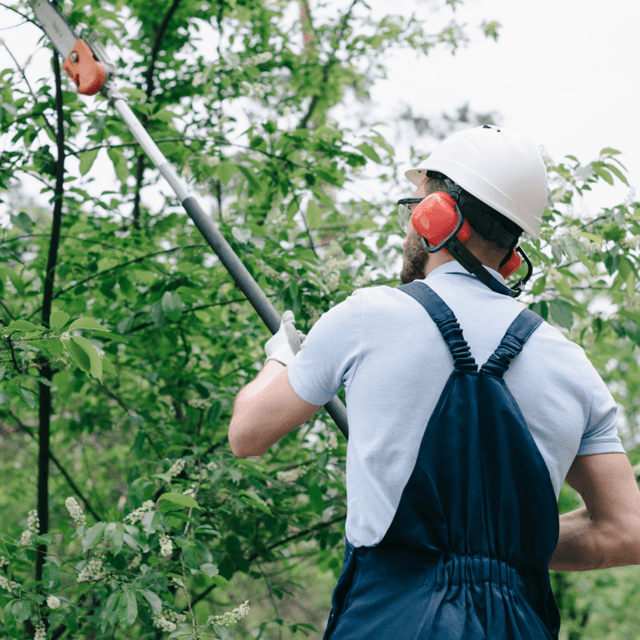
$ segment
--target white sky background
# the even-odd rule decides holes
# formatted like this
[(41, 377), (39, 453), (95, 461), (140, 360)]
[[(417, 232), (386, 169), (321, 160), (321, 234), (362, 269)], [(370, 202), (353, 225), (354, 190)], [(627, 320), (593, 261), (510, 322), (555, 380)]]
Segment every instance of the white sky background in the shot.
[[(595, 160), (603, 147), (614, 147), (624, 153), (620, 158), (629, 171), (629, 180), (632, 185), (640, 184), (640, 129), (637, 112), (638, 92), (636, 74), (640, 50), (637, 33), (640, 22), (640, 3), (628, 0), (538, 0), (534, 3), (511, 0), (466, 0), (453, 16), (467, 24), (472, 41), (453, 56), (445, 47), (436, 48), (428, 55), (404, 52), (387, 57), (388, 78), (379, 82), (372, 90), (373, 104), (366, 107), (369, 121), (388, 121), (410, 104), (415, 115), (433, 117), (445, 112), (452, 113), (466, 101), (475, 112), (497, 111), (502, 117), (501, 125), (517, 128), (535, 143), (544, 147), (557, 163), (566, 154), (574, 154), (584, 163)], [(405, 0), (392, 5), (386, 0), (369, 0), (376, 15), (395, 11), (407, 15), (414, 11), (425, 23), (425, 30), (435, 31), (452, 17), (450, 8), (434, 12), (441, 0)], [(30, 24), (0, 32), (22, 64), (32, 52), (39, 33)], [(588, 207), (613, 206), (624, 199), (629, 190), (616, 181), (618, 188), (602, 187), (589, 197)], [(502, 24), (498, 42), (485, 38), (479, 27), (483, 20), (496, 20)], [(17, 15), (0, 7), (0, 28), (21, 22)], [(388, 130), (389, 141), (396, 147), (398, 160), (408, 160), (407, 149)], [(344, 10), (351, 0), (330, 0), (323, 12)], [(359, 183), (355, 189), (362, 195), (378, 191), (379, 185)], [(4, 47), (0, 47), (0, 69), (12, 64)], [(40, 51), (43, 64), (48, 64), (48, 53)]]
[[(476, 112), (498, 111), (503, 117), (501, 124), (518, 129), (536, 144), (544, 147), (556, 163), (569, 153), (585, 164), (597, 159), (600, 149), (611, 146), (625, 154), (619, 158), (629, 171), (628, 178), (632, 186), (640, 184), (640, 126), (638, 112), (639, 89), (637, 75), (640, 52), (638, 29), (640, 22), (640, 2), (625, 0), (540, 0), (526, 2), (514, 0), (468, 0), (455, 12), (459, 19), (468, 24), (472, 42), (453, 56), (443, 49), (433, 51), (426, 57), (406, 52), (393, 57), (388, 80), (380, 83), (372, 94), (377, 104), (403, 101), (414, 106), (414, 115), (436, 115), (443, 111), (452, 112), (467, 101)], [(611, 206), (623, 200), (629, 189), (623, 186), (615, 190), (607, 186), (596, 190), (593, 200), (599, 206)], [(431, 14), (429, 0), (402, 0), (403, 12), (413, 5), (417, 15), (429, 22), (442, 16)], [(484, 20), (501, 22), (498, 42), (485, 38), (477, 26)], [(381, 0), (375, 0), (375, 4), (388, 4)]]

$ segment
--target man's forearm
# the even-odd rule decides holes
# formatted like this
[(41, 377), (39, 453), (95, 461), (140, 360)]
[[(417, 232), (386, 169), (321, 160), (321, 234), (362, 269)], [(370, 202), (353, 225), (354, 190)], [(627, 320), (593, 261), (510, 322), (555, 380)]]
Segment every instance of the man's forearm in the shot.
[(638, 563), (638, 553), (631, 541), (632, 537), (625, 534), (623, 530), (611, 527), (604, 531), (590, 517), (585, 507), (560, 516), (560, 530), (558, 543), (549, 564), (549, 569), (559, 571), (574, 571), (589, 570), (628, 565)]

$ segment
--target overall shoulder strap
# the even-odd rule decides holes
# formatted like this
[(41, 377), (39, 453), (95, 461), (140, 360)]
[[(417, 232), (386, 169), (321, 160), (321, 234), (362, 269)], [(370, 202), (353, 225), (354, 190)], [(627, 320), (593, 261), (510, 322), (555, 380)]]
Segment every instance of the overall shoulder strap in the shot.
[(511, 324), (497, 349), (481, 368), (481, 373), (487, 373), (499, 377), (503, 377), (510, 365), (512, 360), (520, 353), (526, 342), (543, 321), (542, 318), (529, 309), (524, 309)]
[(437, 326), (450, 351), (454, 361), (454, 367), (458, 370), (477, 371), (477, 365), (463, 336), (462, 330), (454, 314), (442, 299), (425, 283), (415, 281), (408, 284), (399, 286), (398, 289), (409, 295), (422, 305)]

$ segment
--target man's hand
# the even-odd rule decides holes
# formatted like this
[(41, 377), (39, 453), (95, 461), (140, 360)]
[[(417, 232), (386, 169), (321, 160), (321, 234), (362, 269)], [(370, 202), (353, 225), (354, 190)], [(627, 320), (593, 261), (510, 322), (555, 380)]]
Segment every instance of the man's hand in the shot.
[(279, 330), (265, 343), (266, 363), (270, 360), (275, 360), (286, 366), (292, 362), (297, 352), (300, 351), (301, 344), (305, 337), (303, 333), (295, 329), (295, 318), (292, 311), (286, 310), (283, 315)]

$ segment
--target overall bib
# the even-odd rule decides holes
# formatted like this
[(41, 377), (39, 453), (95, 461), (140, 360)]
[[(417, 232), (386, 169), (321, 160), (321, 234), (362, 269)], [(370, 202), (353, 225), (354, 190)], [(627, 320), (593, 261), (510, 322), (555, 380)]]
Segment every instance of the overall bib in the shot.
[(497, 349), (479, 371), (453, 312), (425, 283), (414, 282), (399, 288), (422, 304), (439, 329), (453, 357), (454, 369), (426, 426), (415, 466), (403, 491), (395, 517), (382, 540), (376, 546), (355, 548), (347, 541), (343, 569), (333, 595), (332, 608), (324, 640), (534, 640), (557, 639), (560, 619), (549, 581), (548, 564), (557, 543), (559, 528), (557, 504), (549, 473), (518, 406), (502, 377), (542, 319), (529, 310), (523, 310), (510, 326)]

